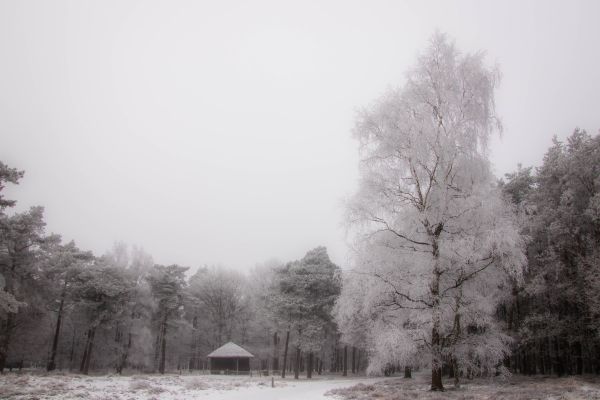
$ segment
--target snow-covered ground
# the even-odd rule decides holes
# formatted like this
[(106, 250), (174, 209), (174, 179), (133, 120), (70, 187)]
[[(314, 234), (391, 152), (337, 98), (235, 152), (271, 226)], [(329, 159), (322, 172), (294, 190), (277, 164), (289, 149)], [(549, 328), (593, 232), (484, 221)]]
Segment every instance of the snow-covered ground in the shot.
[(369, 385), (382, 380), (377, 378), (333, 377), (318, 377), (312, 380), (301, 379), (301, 380), (274, 378), (275, 388), (271, 387), (271, 377), (251, 377), (192, 375), (173, 375), (97, 376), (67, 375), (55, 374), (48, 375), (28, 374), (8, 374), (0, 377), (0, 399), (39, 400), (51, 399), (120, 400), (184, 400), (195, 399), (218, 400), (307, 400), (327, 399), (334, 400), (334, 397), (325, 397), (325, 392), (361, 383)]
[(505, 380), (497, 379), (483, 379), (465, 380), (458, 389), (454, 388), (451, 380), (444, 383), (446, 392), (430, 392), (430, 375), (426, 373), (416, 373), (412, 379), (394, 378), (369, 384), (359, 383), (353, 386), (331, 390), (328, 394), (334, 400), (410, 400), (414, 399), (433, 400), (573, 400), (600, 400), (600, 378), (596, 376), (585, 376), (560, 378), (544, 376), (531, 377), (513, 376)]
[(275, 388), (271, 387), (271, 377), (248, 377), (193, 375), (175, 375), (93, 376), (50, 374), (13, 374), (0, 375), (0, 399), (15, 400), (77, 399), (94, 400), (186, 400), (194, 399), (219, 400), (379, 400), (398, 400), (421, 399), (433, 400), (450, 399), (475, 400), (518, 400), (545, 399), (549, 400), (600, 399), (600, 377), (574, 377), (564, 378), (536, 377), (530, 378), (514, 376), (506, 381), (479, 379), (465, 382), (460, 389), (453, 389), (450, 381), (446, 383), (448, 391), (441, 393), (428, 392), (428, 375), (424, 373), (418, 374), (412, 379), (395, 378), (333, 377), (317, 377), (313, 380), (275, 379)]

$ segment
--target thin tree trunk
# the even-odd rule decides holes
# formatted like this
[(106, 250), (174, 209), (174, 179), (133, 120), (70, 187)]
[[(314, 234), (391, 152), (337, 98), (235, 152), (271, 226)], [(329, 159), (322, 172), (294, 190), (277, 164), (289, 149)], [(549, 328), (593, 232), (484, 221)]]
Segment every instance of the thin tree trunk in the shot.
[(190, 347), (190, 356), (188, 364), (188, 369), (191, 371), (195, 369), (196, 369), (196, 361), (195, 357), (196, 353), (196, 342), (194, 337), (194, 333), (193, 332)]
[(73, 367), (73, 363), (75, 351), (75, 342), (76, 330), (74, 329), (73, 328), (72, 343), (69, 360), (69, 371), (71, 371)]
[(128, 341), (126, 349), (122, 356), (118, 366), (117, 367), (117, 372), (119, 375), (122, 374), (122, 371), (125, 367), (127, 362), (128, 356), (132, 343), (132, 335), (130, 331), (128, 334)]
[(272, 366), (272, 370), (274, 371), (278, 371), (279, 369), (279, 344), (280, 338), (279, 340), (278, 332), (274, 332), (273, 337), (273, 344), (274, 348), (273, 351)]
[(84, 347), (84, 351), (82, 357), (82, 358), (80, 365), (80, 369), (79, 367), (80, 372), (83, 372), (85, 365), (87, 357), (89, 343), (90, 339), (91, 331), (89, 328), (88, 331), (86, 333), (86, 339)]
[(555, 337), (555, 344), (556, 364), (556, 372), (559, 377), (563, 376), (564, 372), (564, 368), (563, 359), (561, 355), (561, 352), (560, 341), (558, 337)]
[(347, 376), (348, 365), (347, 358), (348, 358), (347, 345), (344, 346), (343, 361), (343, 376)]
[(332, 350), (330, 361), (330, 372), (337, 372), (337, 347), (334, 346)]
[(58, 312), (56, 325), (51, 352), (50, 358), (47, 367), (47, 371), (53, 371), (56, 367), (56, 361), (55, 363), (60, 332), (61, 327), (62, 315), (66, 293), (66, 282), (65, 282), (61, 296)]
[(159, 362), (160, 356), (160, 347), (162, 331), (162, 325), (161, 325), (158, 330), (155, 343), (154, 352), (154, 361), (153, 370), (155, 373), (158, 369)]
[(582, 375), (583, 373), (583, 357), (582, 346), (581, 341), (577, 341), (575, 344), (576, 367), (576, 374), (578, 375)]
[(458, 361), (456, 358), (453, 358), (452, 363), (453, 374), (454, 382), (454, 386), (455, 388), (459, 388), (460, 386), (460, 374), (459, 370)]
[(298, 345), (296, 348), (296, 355), (294, 373), (294, 379), (299, 379), (300, 359), (300, 348)]
[(290, 334), (289, 329), (286, 333), (286, 337), (284, 351), (283, 363), (282, 372), (282, 378), (285, 378), (287, 364), (288, 356), (288, 352), (289, 338)]
[(164, 374), (165, 372), (165, 367), (166, 359), (165, 361), (166, 349), (166, 327), (167, 329), (166, 316), (165, 318), (162, 325), (162, 334), (161, 343), (160, 354), (159, 369), (159, 373)]
[(7, 313), (5, 330), (4, 334), (0, 343), (0, 373), (3, 374), (5, 368), (6, 362), (8, 356), (8, 352), (13, 326), (13, 322), (15, 314), (11, 312)]
[(90, 329), (89, 333), (88, 342), (85, 361), (83, 369), (83, 374), (88, 375), (92, 352), (94, 341), (96, 327)]
[(356, 372), (356, 347), (354, 346), (352, 346), (352, 355), (351, 370), (352, 374), (355, 374)]
[(191, 371), (198, 368), (198, 361), (196, 357), (197, 336), (197, 332), (198, 320), (197, 316), (194, 316), (192, 323), (192, 335), (190, 347), (190, 356), (188, 368)]

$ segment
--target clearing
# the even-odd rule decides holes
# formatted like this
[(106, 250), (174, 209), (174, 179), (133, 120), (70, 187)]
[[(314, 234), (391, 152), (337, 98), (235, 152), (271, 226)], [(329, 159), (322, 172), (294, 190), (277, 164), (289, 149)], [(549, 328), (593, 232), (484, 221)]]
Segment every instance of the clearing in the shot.
[(313, 400), (322, 399), (335, 400), (334, 397), (325, 397), (326, 392), (360, 383), (370, 385), (379, 382), (382, 378), (326, 376), (317, 377), (310, 380), (303, 378), (299, 380), (274, 378), (275, 388), (271, 388), (271, 377), (224, 376), (212, 375), (179, 375), (173, 374), (120, 376), (116, 375), (90, 376), (55, 373), (51, 374), (9, 373), (0, 377), (0, 399), (20, 400), (73, 399), (98, 400), (184, 400), (195, 399), (218, 400)]
[(551, 400), (595, 399), (600, 400), (600, 378), (595, 376), (557, 378), (553, 377), (528, 377), (514, 376), (505, 380), (477, 379), (463, 382), (461, 389), (454, 389), (450, 381), (445, 382), (447, 390), (443, 393), (429, 392), (429, 376), (425, 373), (415, 373), (413, 379), (321, 376), (308, 380), (304, 378), (299, 380), (275, 378), (275, 388), (271, 387), (271, 377), (216, 376), (212, 375), (141, 375), (123, 376), (113, 375), (89, 376), (56, 373), (50, 374), (25, 372), (21, 373), (9, 373), (0, 377), (0, 399), (15, 400), (79, 399), (92, 400), (186, 400), (195, 399), (218, 400), (410, 400), (415, 399), (438, 400), (446, 399), (475, 400), (519, 400), (546, 399)]

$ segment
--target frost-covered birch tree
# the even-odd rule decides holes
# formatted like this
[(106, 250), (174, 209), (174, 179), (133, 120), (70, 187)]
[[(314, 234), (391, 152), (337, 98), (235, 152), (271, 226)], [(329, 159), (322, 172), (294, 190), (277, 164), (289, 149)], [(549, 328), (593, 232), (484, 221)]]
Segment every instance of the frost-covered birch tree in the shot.
[(356, 254), (353, 279), (360, 280), (362, 304), (347, 300), (351, 293), (343, 294), (338, 307), (338, 320), (347, 314), (342, 303), (347, 302), (370, 318), (369, 331), (372, 369), (393, 358), (398, 362), (413, 362), (427, 353), (431, 372), (431, 390), (442, 390), (442, 364), (449, 363), (461, 371), (460, 363), (487, 368), (497, 365), (507, 350), (507, 338), (500, 334), (491, 315), (507, 279), (519, 279), (525, 263), (523, 242), (509, 209), (496, 186), (487, 155), (488, 140), (502, 128), (495, 112), (494, 93), (499, 75), (498, 70), (485, 66), (483, 53), (461, 54), (450, 40), (440, 33), (433, 35), (428, 47), (408, 73), (404, 86), (389, 91), (359, 115), (353, 135), (360, 143), (360, 183), (358, 191), (348, 204), (348, 221), (356, 240)]

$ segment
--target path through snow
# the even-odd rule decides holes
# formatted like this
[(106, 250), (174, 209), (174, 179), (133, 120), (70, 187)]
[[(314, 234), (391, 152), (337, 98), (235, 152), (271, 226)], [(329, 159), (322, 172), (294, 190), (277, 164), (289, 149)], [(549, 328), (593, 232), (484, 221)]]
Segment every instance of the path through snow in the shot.
[(335, 379), (307, 380), (295, 381), (285, 380), (285, 386), (277, 386), (277, 382), (275, 388), (258, 386), (245, 388), (238, 391), (223, 391), (210, 393), (210, 400), (319, 400), (326, 399), (333, 400), (333, 397), (323, 395), (331, 389), (347, 387), (354, 385), (360, 382), (365, 383), (375, 383), (383, 378), (379, 378)]

